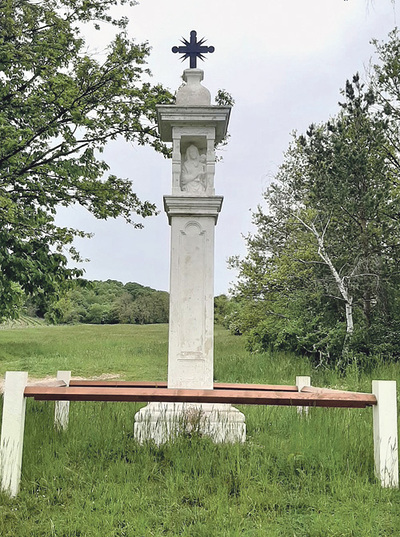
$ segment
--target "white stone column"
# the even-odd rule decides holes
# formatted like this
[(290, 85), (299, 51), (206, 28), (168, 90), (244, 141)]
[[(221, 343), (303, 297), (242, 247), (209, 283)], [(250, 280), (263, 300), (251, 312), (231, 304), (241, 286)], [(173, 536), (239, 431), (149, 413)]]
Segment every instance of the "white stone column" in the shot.
[(24, 396), (24, 391), (27, 384), (28, 376), (28, 372), (6, 372), (4, 386), (3, 405), (2, 424), (0, 446), (0, 455), (1, 489), (12, 497), (16, 496), (19, 490), (21, 475), (23, 446), (25, 419), (26, 400)]
[(186, 388), (213, 389), (214, 277), (214, 237), (217, 218), (222, 205), (223, 197), (198, 198), (164, 196), (165, 207), (171, 227), (170, 311), (168, 366), (168, 388)]
[(399, 484), (398, 447), (397, 403), (396, 385), (396, 381), (372, 381), (372, 393), (377, 397), (377, 404), (373, 409), (373, 428), (375, 469), (376, 475), (383, 487), (388, 487), (397, 488)]
[[(55, 401), (55, 419), (54, 423), (56, 428), (66, 430), (68, 426), (69, 416), (69, 411), (70, 401)], [(71, 371), (63, 371), (61, 370), (57, 372), (57, 379), (65, 382), (66, 387), (69, 386), (70, 381), (71, 377)]]
[[(160, 136), (163, 141), (172, 143), (172, 196), (164, 196), (164, 205), (171, 228), (170, 303), (168, 369), (168, 388), (213, 390), (214, 328), (214, 241), (215, 227), (223, 198), (215, 195), (214, 177), (215, 173), (215, 144), (223, 140), (226, 135), (230, 112), (230, 107), (211, 105), (210, 92), (202, 86), (203, 72), (199, 69), (189, 69), (184, 72), (185, 85), (181, 86), (177, 92), (175, 105), (162, 105), (157, 108)], [(230, 405), (195, 404), (177, 403), (165, 404), (151, 403), (135, 415), (134, 436), (139, 441), (151, 439), (160, 444), (181, 431), (192, 432), (196, 430), (201, 434), (210, 436), (216, 441), (244, 441), (246, 432), (244, 415)]]

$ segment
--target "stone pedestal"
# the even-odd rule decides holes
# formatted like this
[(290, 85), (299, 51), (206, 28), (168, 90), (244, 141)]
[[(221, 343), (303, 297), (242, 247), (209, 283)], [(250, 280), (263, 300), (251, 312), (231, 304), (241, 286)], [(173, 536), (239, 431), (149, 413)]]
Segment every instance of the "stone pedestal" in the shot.
[(227, 442), (231, 443), (238, 442), (244, 442), (246, 438), (246, 428), (244, 416), (240, 411), (228, 404), (163, 403), (150, 403), (135, 415), (134, 433), (135, 439), (142, 443), (149, 440), (154, 441), (156, 445), (160, 445), (169, 440), (173, 440), (179, 435), (188, 436), (205, 436), (210, 437), (217, 443)]
[[(165, 142), (172, 142), (172, 195), (164, 197), (164, 206), (171, 228), (170, 307), (168, 364), (168, 388), (189, 389), (213, 389), (214, 315), (214, 241), (215, 227), (222, 204), (223, 198), (215, 195), (214, 183), (215, 163), (215, 143), (221, 141), (226, 134), (231, 107), (210, 106), (210, 93), (200, 84), (204, 73), (199, 69), (189, 69), (184, 72), (184, 80), (188, 83), (177, 90), (176, 105), (158, 106), (158, 120), (161, 137)], [(154, 440), (158, 445), (179, 434), (198, 434), (210, 436), (217, 442), (245, 441), (246, 429), (244, 415), (230, 405), (206, 404), (165, 404), (151, 403), (135, 415), (135, 438), (140, 441)]]

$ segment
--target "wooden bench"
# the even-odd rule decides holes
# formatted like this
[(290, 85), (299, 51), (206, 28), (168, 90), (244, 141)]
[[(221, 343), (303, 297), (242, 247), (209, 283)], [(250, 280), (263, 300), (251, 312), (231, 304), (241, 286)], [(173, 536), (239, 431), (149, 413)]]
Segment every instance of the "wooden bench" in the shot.
[(81, 380), (70, 380), (70, 372), (62, 371), (57, 374), (58, 380), (43, 384), (27, 385), (28, 374), (24, 372), (7, 372), (5, 378), (3, 412), (0, 450), (1, 488), (12, 496), (18, 494), (21, 470), (26, 398), (30, 397), (42, 401), (56, 401), (55, 416), (56, 427), (66, 428), (68, 424), (69, 401), (147, 402), (186, 403), (196, 403), (293, 406), (298, 408), (309, 407), (361, 408), (373, 407), (374, 451), (376, 473), (383, 487), (398, 487), (398, 454), (396, 381), (373, 381), (372, 394), (312, 387), (308, 377), (296, 377), (296, 385), (285, 386), (275, 385), (215, 383), (213, 390), (181, 389), (170, 389), (165, 382)]
[(307, 387), (303, 388), (300, 393), (295, 385), (282, 387), (263, 385), (253, 385), (249, 388), (242, 385), (221, 385), (215, 384), (213, 390), (184, 389), (169, 389), (163, 385), (150, 383), (146, 385), (126, 382), (113, 383), (99, 382), (71, 381), (70, 385), (62, 387), (48, 386), (29, 386), (24, 389), (24, 397), (31, 397), (37, 400), (60, 401), (97, 401), (120, 402), (161, 402), (218, 403), (253, 405), (309, 406), (322, 407), (362, 408), (378, 404), (376, 396), (372, 394)]

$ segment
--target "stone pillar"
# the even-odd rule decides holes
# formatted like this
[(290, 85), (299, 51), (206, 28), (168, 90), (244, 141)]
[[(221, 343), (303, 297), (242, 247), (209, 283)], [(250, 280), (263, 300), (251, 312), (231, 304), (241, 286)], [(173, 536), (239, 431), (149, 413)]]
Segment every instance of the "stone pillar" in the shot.
[[(311, 380), (310, 376), (296, 376), (296, 388), (297, 386), (299, 392), (301, 392), (304, 387), (312, 386), (311, 385)], [(298, 414), (301, 415), (308, 416), (309, 412), (309, 407), (298, 406), (297, 409)]]
[[(215, 195), (214, 181), (215, 167), (215, 145), (226, 136), (231, 107), (212, 106), (210, 92), (202, 85), (203, 71), (199, 69), (187, 69), (184, 73), (185, 84), (177, 92), (175, 105), (158, 106), (158, 124), (162, 141), (172, 142), (172, 194), (164, 197), (164, 206), (171, 229), (170, 307), (168, 366), (168, 388), (213, 389), (214, 315), (214, 241), (215, 227), (224, 198)], [(141, 410), (135, 417), (135, 437), (140, 441), (152, 438), (158, 445), (183, 430), (189, 432), (194, 430), (210, 436), (216, 441), (245, 441), (245, 430), (244, 415), (229, 405), (197, 404), (163, 404), (153, 403)]]
[(222, 203), (222, 197), (188, 198), (165, 196), (164, 203), (171, 227), (170, 311), (168, 366), (168, 388), (193, 388), (213, 389), (213, 367), (214, 297), (214, 235), (215, 225)]
[(14, 498), (18, 493), (20, 484), (22, 461), (25, 419), (26, 400), (24, 396), (24, 391), (27, 384), (28, 376), (27, 372), (13, 372), (8, 371), (5, 375), (3, 405), (2, 423), (0, 445), (0, 458), (1, 490)]
[(397, 406), (397, 398), (396, 381), (372, 381), (372, 393), (377, 397), (377, 405), (373, 407), (373, 427), (374, 449), (375, 472), (383, 487), (399, 488), (399, 482), (398, 443)]
[[(70, 401), (55, 401), (55, 416), (54, 423), (56, 428), (66, 430), (68, 426)], [(68, 388), (71, 378), (71, 371), (59, 370), (57, 373), (57, 380), (63, 381)]]

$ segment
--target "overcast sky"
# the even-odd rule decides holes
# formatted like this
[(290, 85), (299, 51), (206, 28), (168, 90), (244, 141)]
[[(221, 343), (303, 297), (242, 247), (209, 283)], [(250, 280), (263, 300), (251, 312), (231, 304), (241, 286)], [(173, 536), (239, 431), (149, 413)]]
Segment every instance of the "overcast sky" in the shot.
[[(161, 83), (174, 92), (179, 86), (183, 69), (187, 67), (171, 49), (183, 37), (188, 38), (191, 30), (207, 38), (207, 45), (215, 45), (215, 52), (199, 65), (205, 72), (203, 84), (210, 90), (213, 97), (219, 88), (226, 89), (236, 99), (229, 127), (231, 138), (223, 153), (223, 162), (217, 163), (215, 178), (216, 194), (224, 196), (224, 203), (216, 228), (215, 277), (215, 294), (226, 293), (235, 276), (227, 267), (227, 257), (245, 253), (244, 235), (251, 231), (251, 213), (262, 200), (262, 194), (281, 162), (293, 131), (304, 132), (310, 123), (325, 121), (337, 113), (341, 87), (357, 70), (363, 76), (375, 51), (370, 42), (373, 38), (384, 40), (397, 23), (400, 8), (389, 0), (235, 0), (203, 0), (199, 2), (184, 0), (141, 0), (137, 6), (123, 10), (130, 20), (129, 34), (139, 42), (148, 41), (153, 48), (148, 63), (153, 75), (153, 83)], [(169, 250), (170, 230), (162, 203), (163, 195), (171, 193), (171, 162), (149, 149), (115, 141), (107, 147), (104, 157), (111, 167), (109, 172), (132, 180), (139, 197), (156, 203), (161, 212), (158, 216), (144, 220), (144, 230), (135, 230), (121, 220), (98, 221), (83, 210), (76, 207), (61, 211), (58, 220), (60, 224), (78, 227), (95, 234), (94, 238), (75, 241), (82, 256), (91, 260), (84, 265), (87, 279), (133, 281), (158, 289), (169, 290)], [(87, 45), (93, 51), (100, 51), (107, 41), (107, 32), (87, 32)]]

